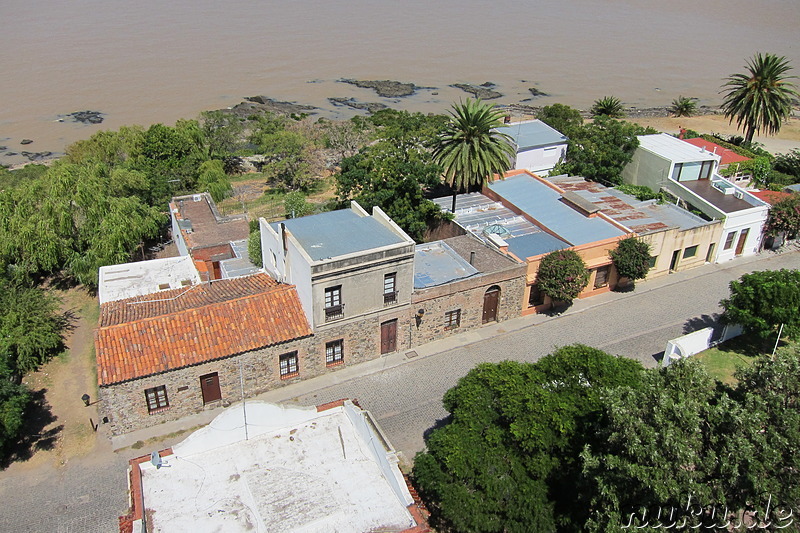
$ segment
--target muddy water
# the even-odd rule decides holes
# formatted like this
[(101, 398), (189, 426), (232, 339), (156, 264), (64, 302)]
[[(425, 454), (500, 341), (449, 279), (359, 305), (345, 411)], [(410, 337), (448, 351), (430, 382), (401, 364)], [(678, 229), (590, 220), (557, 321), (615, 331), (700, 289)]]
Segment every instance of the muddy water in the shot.
[[(614, 94), (633, 107), (663, 106), (679, 95), (700, 97), (700, 104), (718, 105), (720, 79), (743, 68), (745, 59), (760, 50), (788, 56), (800, 70), (800, 0), (704, 0), (538, 0), (534, 1), (308, 0), (136, 0), (3, 0), (0, 4), (0, 145), (8, 151), (61, 151), (65, 145), (100, 130), (127, 124), (173, 123), (177, 118), (197, 116), (198, 111), (234, 105), (247, 95), (258, 94), (322, 107), (327, 116), (348, 116), (353, 112), (330, 105), (327, 97), (348, 97), (409, 109), (440, 112), (465, 94), (449, 84), (493, 82), (504, 96), (497, 103), (522, 102), (530, 97), (530, 86), (550, 94), (525, 103), (542, 105), (558, 101), (584, 108), (601, 95)], [(372, 91), (336, 82), (339, 78), (394, 79), (429, 87), (402, 99), (382, 99)], [(87, 109), (102, 111), (106, 119), (100, 126), (59, 122), (59, 115)], [(34, 139), (33, 145), (19, 146), (22, 138)]]

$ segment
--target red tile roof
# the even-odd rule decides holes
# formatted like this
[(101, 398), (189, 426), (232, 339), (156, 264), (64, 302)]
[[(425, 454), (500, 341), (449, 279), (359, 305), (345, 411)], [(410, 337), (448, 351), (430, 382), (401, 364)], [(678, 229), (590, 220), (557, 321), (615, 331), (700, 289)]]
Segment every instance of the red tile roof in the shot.
[(99, 385), (108, 385), (197, 364), (308, 336), (312, 334), (294, 286), (278, 284), (264, 273), (249, 277), (221, 280), (187, 289), (179, 289), (107, 303), (101, 306), (100, 327), (95, 335)]
[(721, 156), (720, 165), (723, 166), (733, 163), (750, 160), (751, 158), (738, 154), (732, 150), (725, 148), (720, 145), (704, 139), (700, 137), (696, 138), (688, 139), (683, 139), (684, 141), (700, 148), (704, 148), (709, 152), (713, 152)]
[(765, 190), (760, 191), (750, 191), (753, 195), (765, 202), (771, 205), (773, 205), (783, 200), (792, 196), (791, 193), (775, 191)]

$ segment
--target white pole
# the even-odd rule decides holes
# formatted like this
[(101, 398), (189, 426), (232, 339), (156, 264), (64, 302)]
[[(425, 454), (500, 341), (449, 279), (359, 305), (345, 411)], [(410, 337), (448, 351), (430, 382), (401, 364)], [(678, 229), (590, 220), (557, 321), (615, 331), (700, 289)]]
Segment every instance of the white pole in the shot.
[(782, 323), (779, 329), (778, 337), (777, 337), (775, 345), (772, 352), (772, 359), (774, 359), (776, 350), (780, 341), (784, 324)]

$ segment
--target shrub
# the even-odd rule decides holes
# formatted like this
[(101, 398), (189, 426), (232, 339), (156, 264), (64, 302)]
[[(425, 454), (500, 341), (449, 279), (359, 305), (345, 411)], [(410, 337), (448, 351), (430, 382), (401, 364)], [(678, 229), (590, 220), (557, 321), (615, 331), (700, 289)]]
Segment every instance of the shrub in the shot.
[(591, 109), (591, 113), (594, 117), (603, 116), (607, 116), (613, 118), (621, 118), (625, 117), (622, 102), (617, 98), (613, 96), (604, 96), (604, 97), (595, 101)]
[(630, 237), (619, 241), (617, 249), (611, 251), (610, 256), (620, 276), (628, 278), (632, 280), (643, 279), (647, 274), (649, 270), (650, 254), (651, 249), (649, 244), (633, 237)]
[(663, 192), (655, 192), (647, 186), (627, 184), (617, 185), (616, 189), (641, 201), (656, 199), (661, 203), (665, 201), (665, 196)]
[(590, 274), (583, 259), (574, 250), (559, 250), (549, 254), (542, 259), (537, 274), (536, 283), (541, 292), (555, 301), (571, 303), (586, 286), (590, 278)]
[(670, 111), (675, 117), (691, 117), (696, 113), (697, 109), (696, 98), (694, 98), (679, 96), (678, 98), (673, 100)]

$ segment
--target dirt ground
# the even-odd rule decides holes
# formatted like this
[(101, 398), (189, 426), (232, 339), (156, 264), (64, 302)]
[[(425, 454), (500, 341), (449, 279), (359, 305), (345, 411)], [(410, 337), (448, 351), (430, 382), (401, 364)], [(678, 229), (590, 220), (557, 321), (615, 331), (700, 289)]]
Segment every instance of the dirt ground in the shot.
[(28, 437), (20, 448), (14, 462), (8, 466), (8, 472), (36, 468), (47, 464), (58, 467), (66, 465), (71, 458), (85, 456), (101, 448), (110, 450), (110, 445), (101, 433), (94, 432), (94, 428), (98, 423), (97, 407), (93, 404), (87, 407), (81, 398), (83, 394), (89, 394), (91, 403), (97, 401), (97, 392), (93, 334), (98, 318), (98, 306), (96, 298), (81, 288), (58, 292), (63, 301), (62, 308), (71, 318), (71, 327), (66, 336), (67, 351), (24, 378), (24, 381), (34, 393), (36, 405), (27, 422)]
[[(742, 135), (741, 131), (737, 130), (736, 123), (732, 124), (722, 115), (705, 115), (701, 116), (675, 118), (669, 117), (640, 118), (629, 119), (643, 126), (650, 126), (660, 131), (672, 134), (678, 134), (681, 127), (703, 133), (715, 133), (727, 135)], [(774, 136), (755, 136), (754, 141), (763, 144), (765, 149), (773, 154), (786, 153), (794, 149), (800, 148), (800, 119), (794, 118), (784, 124), (778, 134)]]

